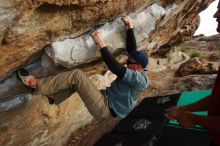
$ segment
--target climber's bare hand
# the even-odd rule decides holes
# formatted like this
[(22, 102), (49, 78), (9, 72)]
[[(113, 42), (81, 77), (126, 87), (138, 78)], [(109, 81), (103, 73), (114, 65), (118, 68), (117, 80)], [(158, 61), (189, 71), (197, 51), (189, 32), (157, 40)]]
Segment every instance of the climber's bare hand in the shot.
[(102, 33), (97, 31), (94, 31), (92, 34), (92, 36), (94, 40), (100, 48), (106, 47), (106, 45), (104, 41)]
[(122, 17), (122, 19), (127, 26), (128, 30), (130, 28), (133, 28), (133, 23), (130, 17), (129, 16), (126, 16)]

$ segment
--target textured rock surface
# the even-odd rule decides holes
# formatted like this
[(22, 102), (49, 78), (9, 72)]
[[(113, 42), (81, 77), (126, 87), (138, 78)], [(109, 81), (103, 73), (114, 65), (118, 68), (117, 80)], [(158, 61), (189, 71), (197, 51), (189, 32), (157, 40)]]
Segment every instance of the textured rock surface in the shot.
[(92, 1), (86, 0), (68, 0), (64, 1), (58, 0), (23, 0), (14, 1), (8, 0), (4, 2), (1, 0), (1, 11), (5, 13), (10, 10), (9, 16), (5, 19), (5, 15), (0, 16), (3, 20), (2, 27), (3, 38), (2, 45), (0, 52), (2, 56), (0, 59), (0, 78), (5, 77), (6, 73), (10, 73), (18, 67), (25, 63), (29, 59), (31, 55), (38, 52), (46, 45), (53, 41), (67, 37), (75, 37), (97, 27), (97, 25), (101, 24), (104, 22), (111, 20), (116, 17), (123, 13), (136, 10), (141, 7), (149, 5), (153, 0), (138, 0), (134, 2), (132, 1), (103, 0), (96, 0)]
[[(30, 56), (38, 52), (46, 45), (53, 41), (68, 37), (75, 37), (97, 27), (97, 25), (115, 18), (123, 13), (127, 13), (142, 8), (140, 7), (148, 6), (155, 1), (151, 0), (145, 0), (127, 1), (105, 0), (83, 1), (75, 1), (71, 0), (63, 1), (48, 0), (50, 1), (36, 0), (33, 1), (27, 0), (10, 1), (8, 0), (1, 3), (0, 11), (4, 12), (0, 16), (2, 19), (1, 28), (2, 36), (2, 45), (0, 51), (1, 56), (0, 61), (0, 77), (1, 79), (7, 76), (18, 67), (30, 61)], [(158, 3), (163, 4), (164, 8), (168, 10), (165, 17), (157, 23), (156, 31), (149, 35), (149, 38), (141, 45), (144, 49), (148, 43), (147, 48), (156, 49), (162, 45), (168, 43), (173, 43), (177, 41), (186, 39), (192, 35), (198, 25), (198, 13), (204, 9), (210, 2), (210, 0), (198, 1), (185, 0), (183, 1), (171, 1), (163, 0)], [(9, 15), (7, 12), (10, 11)], [(5, 16), (7, 13), (8, 17)]]
[[(30, 103), (25, 106), (18, 108), (14, 109), (13, 111), (0, 113), (0, 137), (1, 135), (0, 144), (3, 145), (17, 145), (15, 144), (24, 145), (63, 145), (66, 141), (66, 140), (73, 131), (91, 121), (93, 117), (91, 116), (80, 98), (77, 93), (76, 93), (58, 105), (49, 105), (47, 98), (42, 96), (36, 93)], [(107, 72), (104, 76), (98, 75), (92, 75), (90, 78), (99, 89), (110, 85), (109, 84), (115, 77), (111, 72)]]
[(35, 95), (34, 100), (28, 105), (16, 110), (9, 113), (6, 112), (0, 113), (1, 118), (0, 121), (0, 133), (1, 137), (0, 142), (1, 145), (35, 145), (60, 145), (68, 138), (69, 134), (77, 128), (86, 124), (92, 119), (92, 116), (89, 114), (80, 98), (76, 95), (74, 95), (69, 98), (61, 104), (57, 106), (56, 105), (52, 106), (48, 104), (46, 98), (39, 95)]
[(181, 1), (165, 0), (165, 2), (170, 4), (171, 5), (166, 5), (165, 10), (169, 9), (166, 13), (165, 17), (159, 22), (156, 28), (156, 29), (157, 30), (150, 34), (150, 38), (143, 42), (143, 48), (147, 45), (150, 50), (150, 52), (155, 52), (157, 49), (166, 44), (172, 44), (178, 42), (187, 40), (191, 38), (197, 28), (200, 21), (200, 20), (197, 14), (205, 8), (211, 1), (212, 0), (202, 1), (195, 1), (187, 0)]
[(210, 74), (217, 73), (218, 68), (212, 64), (210, 63), (206, 65), (204, 65), (204, 64), (200, 62), (198, 58), (194, 58), (187, 60), (187, 61), (180, 65), (179, 69), (176, 71), (176, 75), (179, 76), (184, 76), (192, 74)]
[[(97, 47), (90, 33), (84, 35), (73, 39), (67, 39), (63, 41), (57, 42), (52, 43), (51, 47), (47, 47), (46, 50), (47, 54), (52, 58), (55, 63), (69, 68), (97, 59), (97, 52), (96, 54)], [(146, 39), (151, 31), (155, 29), (156, 21), (164, 15), (166, 11), (160, 6), (153, 4), (140, 12), (129, 14), (129, 15), (134, 23), (134, 31), (136, 35), (136, 40), (137, 44), (139, 44)], [(103, 33), (103, 37), (106, 44), (112, 53), (118, 52), (123, 48), (125, 48), (126, 44), (126, 28), (122, 18), (118, 18), (108, 23), (101, 27), (96, 30)]]
[[(8, 27), (5, 30), (4, 37), (0, 51), (2, 55), (0, 59), (0, 81), (4, 80), (6, 76), (9, 76), (8, 72), (11, 72), (21, 65), (24, 65), (28, 62), (32, 62), (40, 57), (39, 56), (41, 47), (35, 48), (36, 45), (47, 44), (51, 41), (61, 39), (67, 37), (74, 37), (86, 31), (96, 22), (93, 20), (101, 21), (106, 21), (115, 17), (117, 16), (114, 12), (114, 17), (106, 17), (111, 14), (108, 14), (104, 19), (102, 11), (97, 12), (94, 17), (102, 16), (103, 17), (95, 19), (91, 16), (86, 17), (87, 11), (93, 12), (94, 8), (100, 7), (106, 5), (106, 13), (110, 12), (113, 13), (113, 9), (108, 9), (109, 3), (114, 3), (114, 1), (94, 1), (86, 3), (79, 1), (60, 1), (62, 2), (50, 1), (46, 2), (42, 1), (33, 1), (29, 2), (23, 1), (18, 1), (14, 4), (10, 0), (7, 5), (10, 9), (16, 9), (16, 13), (13, 19), (2, 21), (7, 23), (2, 23), (3, 27), (1, 28)], [(191, 36), (193, 31), (195, 31), (195, 27), (194, 27), (187, 31), (191, 32), (183, 36), (176, 33), (173, 29), (179, 30), (179, 25), (184, 25), (177, 20), (179, 19), (174, 19), (176, 15), (184, 17), (184, 18), (180, 19), (186, 21), (191, 19), (192, 15), (197, 19), (197, 13), (203, 9), (202, 6), (209, 3), (209, 1), (205, 1), (204, 3), (198, 2), (193, 3), (186, 0), (185, 2), (162, 1), (157, 4), (162, 4), (166, 10), (166, 16), (156, 22), (165, 12), (162, 7), (160, 7), (154, 4), (148, 7), (146, 13), (142, 12), (139, 12), (140, 16), (134, 16), (135, 20), (138, 44), (140, 46), (144, 44), (145, 48), (152, 48), (156, 50), (158, 48), (164, 43), (174, 43), (169, 41), (181, 37), (186, 38)], [(44, 63), (43, 59), (31, 65), (28, 65), (29, 71), (37, 75), (46, 72), (45, 74), (49, 74), (61, 69), (54, 67), (53, 63), (58, 64), (68, 67), (72, 67), (79, 64), (83, 64), (96, 59), (96, 56), (94, 43), (88, 34), (74, 39), (69, 39), (52, 43), (51, 45), (55, 50), (48, 53), (53, 60), (52, 63)], [(119, 30), (123, 32), (125, 30), (121, 29), (122, 22), (119, 17), (115, 22), (106, 23), (100, 30), (106, 32), (113, 33), (117, 40), (121, 40), (124, 35), (117, 32)], [(69, 27), (65, 29), (62, 26), (66, 23), (65, 18), (72, 22), (71, 16), (76, 14), (80, 15), (85, 15), (85, 17), (80, 17), (78, 21), (73, 23), (81, 22), (85, 25), (77, 25), (84, 31), (71, 29), (68, 36), (63, 30), (69, 30), (73, 24)], [(128, 2), (129, 8), (121, 12), (128, 13), (129, 10), (139, 10), (144, 6), (148, 6), (152, 1), (141, 2), (137, 1), (131, 4)], [(120, 47), (124, 47), (124, 42), (116, 43), (110, 38), (109, 44), (111, 48)], [(48, 36), (44, 34), (49, 30), (47, 29), (53, 29), (60, 33), (56, 35), (56, 39), (50, 38), (55, 35)], [(10, 84), (10, 87), (7, 87), (6, 82), (12, 82), (10, 81), (4, 81), (2, 86), (6, 88), (1, 89), (3, 90), (12, 88), (17, 84), (15, 80), (15, 85)], [(119, 7), (123, 10), (125, 3), (120, 2), (115, 2), (115, 6), (114, 9)], [(58, 16), (63, 16), (57, 25), (50, 23)], [(182, 13), (185, 5), (193, 12), (191, 15), (188, 13)], [(161, 26), (168, 27), (166, 30), (172, 29), (169, 32), (161, 32), (164, 28), (161, 31)], [(0, 99), (7, 98), (6, 94), (2, 92)], [(82, 7), (81, 13), (75, 9), (78, 6)], [(176, 25), (171, 27), (165, 24), (171, 22)], [(150, 43), (142, 43), (145, 37), (150, 39), (145, 39)], [(120, 29), (111, 29), (112, 26), (116, 27)], [(194, 13), (193, 7), (198, 7)], [(107, 41), (109, 34), (105, 33)], [(20, 31), (20, 27), (22, 27), (25, 31)], [(170, 39), (167, 41), (160, 43), (165, 39)], [(58, 29), (56, 26), (62, 27), (62, 29)], [(21, 33), (19, 37), (17, 36), (19, 31)], [(16, 41), (10, 41), (10, 37)], [(3, 6), (2, 10), (7, 11)], [(47, 18), (51, 18), (53, 18), (46, 21)], [(45, 21), (39, 21), (43, 18)], [(155, 37), (151, 36), (157, 33)], [(82, 48), (87, 45), (86, 49)], [(197, 26), (195, 22), (193, 26)], [(151, 31), (155, 28), (156, 28), (152, 33)], [(185, 31), (181, 29), (181, 33)], [(11, 95), (17, 92), (12, 92)], [(32, 21), (35, 26), (33, 27)], [(74, 35), (77, 31), (78, 34)], [(88, 41), (85, 40), (89, 37)], [(27, 35), (31, 35), (28, 38)], [(44, 40), (45, 37), (47, 41)]]

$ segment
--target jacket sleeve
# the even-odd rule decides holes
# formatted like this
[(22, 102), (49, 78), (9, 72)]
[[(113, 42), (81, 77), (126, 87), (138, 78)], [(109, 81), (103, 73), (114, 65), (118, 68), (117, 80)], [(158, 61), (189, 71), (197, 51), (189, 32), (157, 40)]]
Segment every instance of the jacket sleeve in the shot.
[(126, 46), (126, 48), (128, 53), (132, 51), (136, 51), (137, 49), (136, 45), (136, 41), (134, 32), (133, 28), (131, 28), (127, 30)]
[(101, 48), (100, 51), (102, 56), (105, 63), (108, 67), (111, 72), (115, 74), (121, 79), (123, 78), (126, 71), (126, 67), (122, 66), (114, 57), (110, 52), (109, 52), (107, 47), (103, 47), (105, 48)]

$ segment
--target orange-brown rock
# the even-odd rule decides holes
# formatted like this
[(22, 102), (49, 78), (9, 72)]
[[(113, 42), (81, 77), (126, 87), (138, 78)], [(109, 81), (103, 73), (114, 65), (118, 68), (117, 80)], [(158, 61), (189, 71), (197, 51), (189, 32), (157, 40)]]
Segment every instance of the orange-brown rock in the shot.
[(212, 64), (213, 63), (207, 63), (209, 64), (205, 65), (201, 62), (200, 62), (198, 58), (192, 58), (188, 60), (179, 66), (179, 69), (176, 71), (176, 75), (179, 76), (184, 76), (192, 74), (212, 74), (217, 73), (217, 67)]
[(151, 0), (121, 1), (113, 0), (96, 0), (92, 1), (86, 0), (67, 0), (63, 1), (59, 0), (24, 0), (12, 1), (6, 0), (8, 1), (2, 2), (0, 9), (6, 13), (10, 10), (10, 15), (8, 16), (12, 19), (6, 18), (5, 19), (5, 15), (2, 15), (3, 22), (6, 22), (1, 24), (0, 31), (3, 35), (2, 46), (0, 49), (1, 58), (0, 59), (0, 78), (4, 76), (21, 65), (25, 63), (28, 59), (31, 56), (35, 53), (40, 51), (45, 45), (49, 44), (53, 41), (69, 36), (70, 37), (74, 37), (94, 28), (101, 23), (108, 21), (120, 15), (124, 12), (130, 12), (136, 10), (142, 6), (146, 6), (153, 1)]
[[(149, 52), (151, 53), (156, 51), (157, 49), (166, 44), (170, 44), (170, 45), (174, 43), (183, 41), (187, 40), (193, 35), (199, 24), (200, 20), (198, 14), (200, 12), (206, 8), (211, 2), (210, 0), (202, 1), (197, 1), (185, 0), (183, 1), (176, 1), (173, 3), (171, 3), (175, 5), (172, 5), (174, 10), (169, 12), (167, 12), (166, 16), (160, 21), (159, 21), (155, 31), (151, 33), (150, 38), (146, 40), (143, 44), (145, 44), (141, 47), (148, 46)], [(167, 0), (170, 4), (171, 1)], [(156, 41), (158, 43), (153, 43)]]
[[(151, 4), (154, 1), (150, 0), (122, 1), (112, 0), (96, 0), (92, 1), (82, 0), (65, 0), (67, 1), (51, 0), (48, 1), (44, 0), (24, 0), (12, 1), (9, 0), (2, 2), (1, 10), (3, 13), (0, 17), (2, 17), (2, 22), (0, 26), (2, 45), (0, 49), (1, 58), (0, 59), (0, 78), (4, 78), (9, 73), (25, 63), (34, 54), (38, 52), (46, 45), (58, 39), (69, 37), (74, 37), (94, 28), (98, 25), (117, 17), (123, 13), (127, 13), (136, 10), (141, 7)], [(197, 1), (192, 1), (188, 0), (180, 1), (166, 1), (162, 1), (164, 7), (168, 5), (173, 6), (173, 10), (168, 13), (161, 21), (159, 21), (156, 30), (150, 35), (150, 39), (147, 40), (148, 48), (157, 48), (167, 43), (173, 43), (190, 37), (198, 26), (198, 13), (208, 6), (211, 0)], [(153, 44), (156, 39), (157, 44)], [(146, 44), (141, 46), (145, 48)]]

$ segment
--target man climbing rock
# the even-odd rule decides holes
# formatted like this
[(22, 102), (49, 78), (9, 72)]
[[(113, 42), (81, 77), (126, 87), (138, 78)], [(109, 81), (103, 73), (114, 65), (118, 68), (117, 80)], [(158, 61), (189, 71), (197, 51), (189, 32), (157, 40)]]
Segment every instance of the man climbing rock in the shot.
[(54, 100), (52, 95), (62, 91), (66, 89), (70, 90), (72, 94), (76, 91), (80, 96), (83, 101), (87, 107), (91, 115), (92, 115), (96, 118), (105, 118), (111, 116), (120, 118), (124, 118), (134, 107), (137, 101), (136, 97), (138, 93), (139, 93), (148, 87), (149, 83), (148, 78), (147, 80), (145, 69), (148, 63), (148, 58), (143, 52), (137, 51), (135, 37), (133, 29), (133, 24), (131, 19), (127, 16), (122, 18), (124, 22), (127, 26), (127, 44), (126, 48), (128, 52), (127, 67), (123, 66), (117, 62), (113, 55), (109, 52), (107, 47), (103, 39), (102, 33), (98, 32), (92, 33), (92, 37), (99, 47), (102, 57), (109, 69), (113, 73), (117, 75), (117, 79), (112, 82), (110, 87), (108, 87), (104, 90), (99, 91), (93, 84), (91, 81), (81, 70), (77, 69), (59, 74), (54, 76), (50, 76), (42, 79), (37, 79), (33, 76), (29, 75), (28, 72), (23, 69), (18, 70), (17, 73), (18, 76), (23, 83), (29, 87), (33, 88), (37, 88), (41, 94), (46, 96), (50, 95), (49, 102), (52, 104)]

